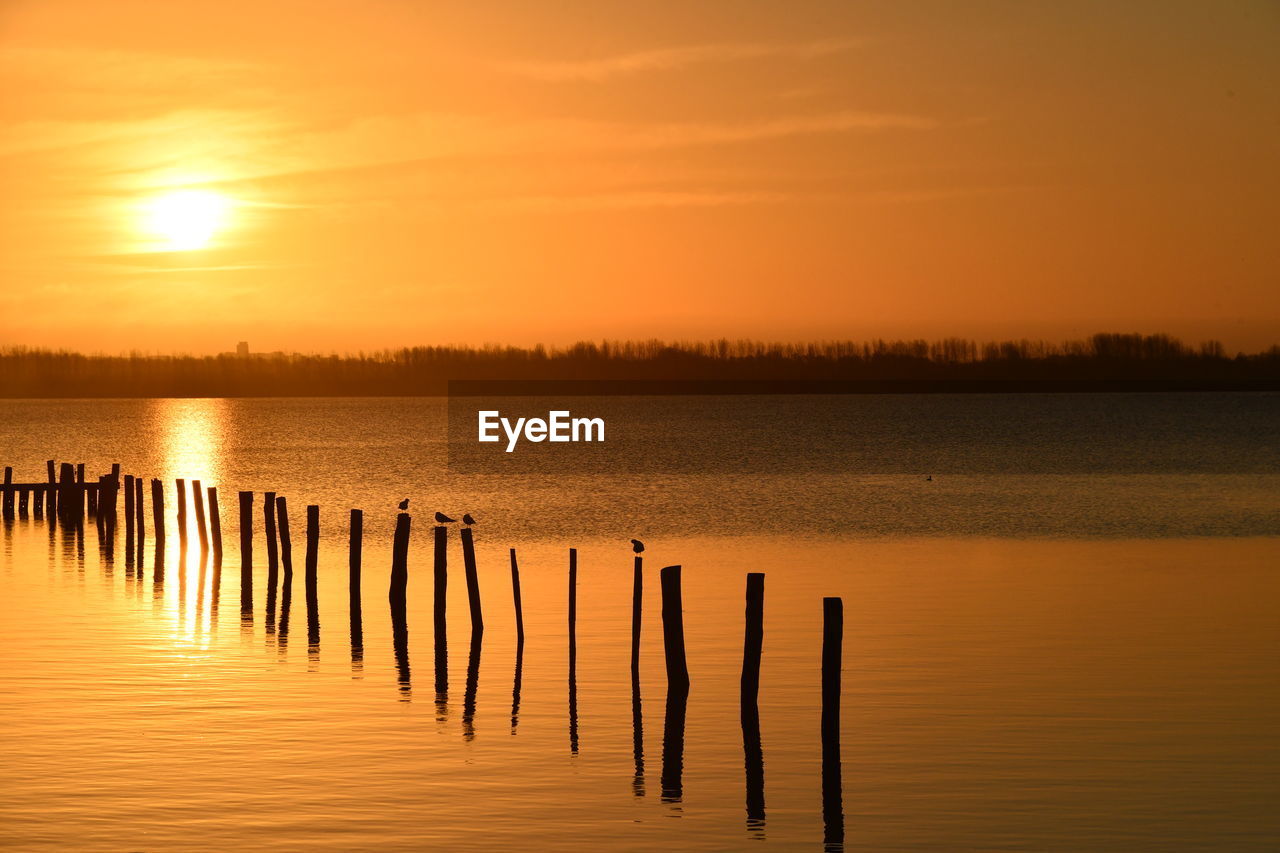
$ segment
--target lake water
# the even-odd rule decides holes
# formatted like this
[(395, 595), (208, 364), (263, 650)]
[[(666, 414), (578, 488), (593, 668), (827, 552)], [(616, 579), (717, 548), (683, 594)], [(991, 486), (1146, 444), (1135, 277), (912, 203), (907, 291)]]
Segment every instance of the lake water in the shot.
[[(85, 461), (92, 479), (110, 467), (165, 481), (169, 532), (157, 566), (148, 490), (142, 563), (126, 546), (123, 520), (106, 543), (91, 519), (80, 532), (30, 518), (4, 523), (0, 568), (0, 842), (7, 849), (147, 850), (252, 848), (295, 849), (817, 850), (838, 820), (847, 850), (1273, 850), (1280, 844), (1280, 615), (1280, 396), (1263, 394), (700, 398), (600, 403), (649, 456), (665, 438), (696, 464), (589, 474), (567, 456), (560, 473), (465, 474), (448, 471), (442, 399), (0, 401), (0, 459), (23, 482), (44, 480), (45, 460)], [(745, 572), (767, 573), (760, 705), (765, 814), (748, 819), (739, 699)], [(450, 533), (447, 649), (433, 642), (431, 512), (473, 512), (486, 632), (472, 647), (458, 535)], [(845, 611), (839, 810), (824, 809), (819, 713), (822, 596), (841, 596)], [(657, 569), (682, 563), (691, 685), (683, 730), (667, 715)], [(179, 552), (172, 481), (179, 476), (219, 487), (226, 554), (221, 565)], [(271, 488), (289, 497), (295, 572), (287, 609), (283, 590), (268, 603), (260, 492)], [(407, 644), (396, 647), (386, 598), (395, 502), (411, 497)], [(640, 726), (633, 711), (629, 659), (633, 535), (646, 540)], [(366, 512), (361, 630), (354, 638), (347, 591), (347, 511)], [(257, 490), (253, 594), (243, 614), (235, 492)], [(311, 611), (302, 592), (304, 506), (321, 505), (318, 597)], [(570, 696), (567, 615), (567, 548), (578, 548), (577, 663)], [(518, 659), (507, 548), (519, 552), (527, 639)]]

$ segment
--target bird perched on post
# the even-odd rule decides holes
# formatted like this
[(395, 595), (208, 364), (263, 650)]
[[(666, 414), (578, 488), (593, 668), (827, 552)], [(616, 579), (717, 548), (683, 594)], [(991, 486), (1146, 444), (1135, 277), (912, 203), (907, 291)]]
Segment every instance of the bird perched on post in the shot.
[(399, 502), (398, 506), (399, 510), (403, 511), (407, 511), (409, 504), (409, 498), (406, 498)]
[(435, 521), (440, 524), (446, 524), (455, 522), (457, 520), (447, 516), (441, 512), (437, 511), (435, 514)]
[(464, 524), (470, 526), (476, 523), (474, 518), (468, 513), (463, 515), (462, 520)]
[(640, 554), (644, 552), (645, 548), (644, 544), (640, 540), (636, 539), (630, 539), (634, 554)]

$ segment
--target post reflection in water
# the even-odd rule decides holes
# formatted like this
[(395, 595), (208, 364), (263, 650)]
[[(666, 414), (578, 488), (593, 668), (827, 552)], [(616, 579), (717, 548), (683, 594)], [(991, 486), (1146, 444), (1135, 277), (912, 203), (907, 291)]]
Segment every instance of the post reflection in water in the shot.
[(441, 629), (441, 624), (437, 619), (435, 632), (434, 661), (435, 679), (434, 683), (436, 716), (437, 721), (443, 723), (448, 717), (448, 659), (447, 636)]
[(511, 720), (511, 734), (515, 736), (518, 723), (522, 675), (522, 666), (524, 647), (524, 640), (521, 636), (517, 642), (514, 677), (513, 682)]
[(351, 662), (353, 677), (361, 679), (363, 670), (363, 634), (361, 601), (359, 595), (351, 595), (350, 600), (350, 632)]
[(638, 797), (645, 797), (643, 731), (642, 707), (639, 674), (637, 670), (633, 668), (631, 681), (632, 695), (633, 756), (634, 764), (634, 771), (632, 785), (633, 794)]
[(466, 684), (464, 694), (462, 721), (464, 739), (470, 741), (475, 737), (474, 720), (476, 709), (476, 699), (482, 646), (483, 630), (473, 630), (471, 637)]
[(682, 778), (684, 739), (688, 691), (687, 687), (677, 685), (668, 687), (665, 713), (661, 778), (661, 801), (665, 803), (679, 803), (682, 799)]
[(402, 603), (398, 604), (393, 602), (391, 608), (391, 613), (393, 636), (393, 648), (401, 701), (408, 702), (412, 698), (409, 661), (407, 617), (406, 610)]
[(212, 560), (212, 574), (210, 598), (210, 615), (209, 624), (211, 633), (216, 633), (218, 618), (218, 611), (220, 600), (220, 591), (222, 571), (222, 557), (220, 553), (214, 552)]
[(291, 580), (287, 574), (281, 582), (281, 591), (280, 612), (276, 638), (277, 645), (282, 656), (286, 651), (287, 647), (291, 598)]

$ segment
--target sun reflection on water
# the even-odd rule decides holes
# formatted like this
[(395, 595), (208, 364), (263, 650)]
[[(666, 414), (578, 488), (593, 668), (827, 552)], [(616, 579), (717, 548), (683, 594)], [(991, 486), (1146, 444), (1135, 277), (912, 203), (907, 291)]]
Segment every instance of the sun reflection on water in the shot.
[[(220, 572), (220, 566), (212, 565), (212, 556), (202, 552), (194, 492), (198, 482), (202, 500), (207, 500), (207, 489), (219, 483), (222, 472), (221, 456), (227, 415), (227, 401), (220, 399), (166, 399), (156, 401), (163, 440), (163, 479), (166, 502), (167, 525), (173, 520), (174, 526), (166, 541), (166, 558), (174, 573), (170, 603), (174, 608), (171, 637), (188, 652), (206, 649), (210, 638), (205, 621), (216, 617), (217, 601), (210, 598), (218, 593), (218, 585), (210, 576)], [(185, 514), (186, 552), (182, 551), (182, 538), (176, 524), (179, 512), (175, 482), (178, 478), (185, 480)]]

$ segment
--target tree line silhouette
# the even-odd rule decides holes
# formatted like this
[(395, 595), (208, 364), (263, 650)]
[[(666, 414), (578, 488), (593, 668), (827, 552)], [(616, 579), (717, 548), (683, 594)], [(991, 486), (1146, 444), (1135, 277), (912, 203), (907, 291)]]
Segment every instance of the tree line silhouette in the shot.
[(0, 348), (0, 397), (408, 396), (446, 394), (448, 380), (640, 380), (650, 383), (765, 381), (796, 384), (800, 390), (851, 391), (1081, 390), (1110, 388), (1211, 390), (1216, 389), (1280, 390), (1280, 344), (1256, 353), (1228, 355), (1217, 340), (1190, 346), (1171, 336), (1106, 333), (1066, 342), (1021, 340), (981, 343), (969, 339), (837, 341), (786, 343), (723, 339), (703, 342), (627, 341), (579, 342), (567, 347), (461, 346), (423, 346), (352, 354), (160, 355), (136, 353), (115, 356), (19, 347)]

